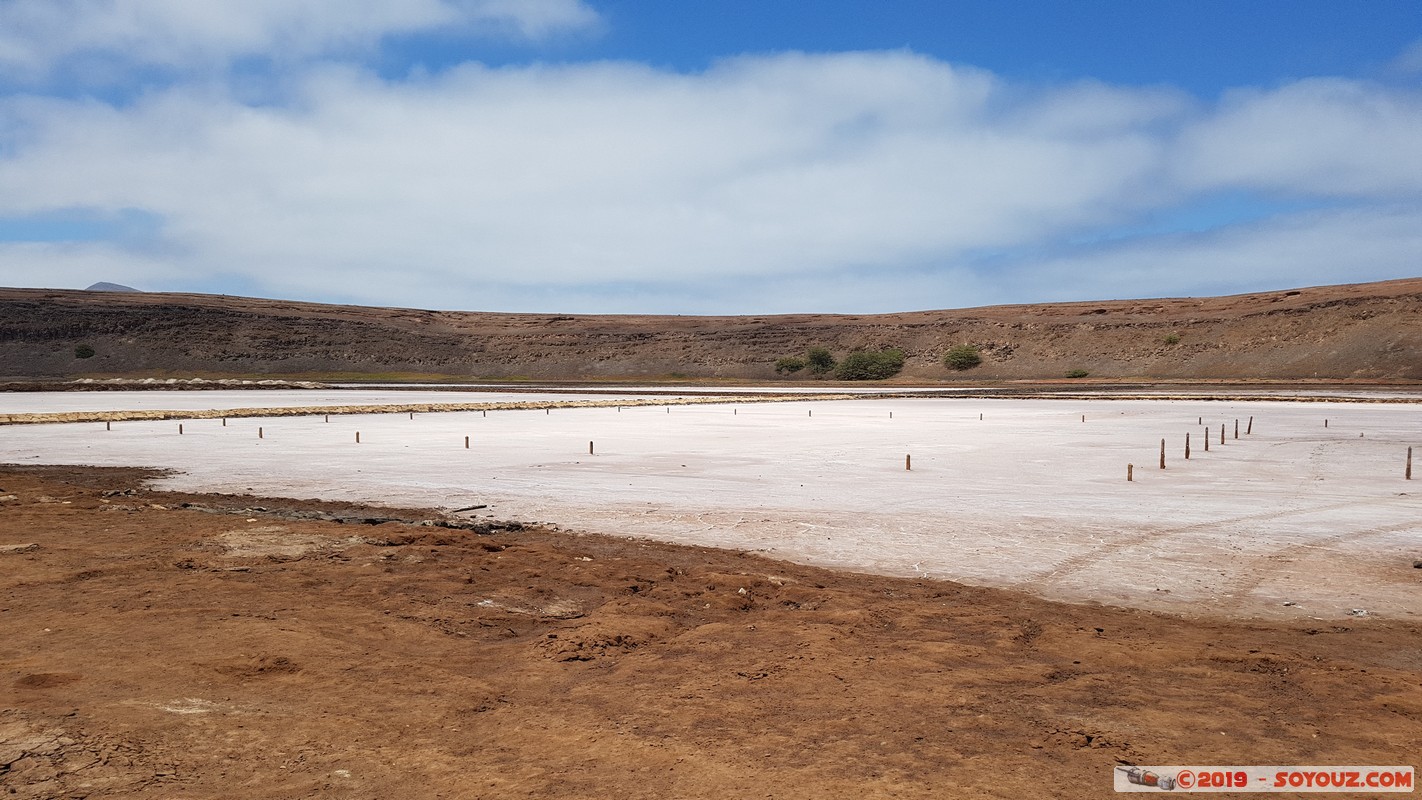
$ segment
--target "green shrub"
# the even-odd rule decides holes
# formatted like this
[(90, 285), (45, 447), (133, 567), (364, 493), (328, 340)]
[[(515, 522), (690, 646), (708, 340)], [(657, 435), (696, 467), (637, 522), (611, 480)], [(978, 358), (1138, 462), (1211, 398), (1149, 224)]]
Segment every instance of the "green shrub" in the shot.
[(1164, 336), (1162, 340), (1165, 345), (1173, 345), (1177, 344), (1181, 341), (1181, 337), (1175, 333), (1171, 333), (1165, 336)]
[(943, 363), (952, 370), (963, 371), (979, 366), (982, 362), (980, 350), (975, 346), (968, 344), (964, 344), (951, 348), (944, 357)]
[(775, 372), (779, 374), (793, 374), (800, 371), (806, 367), (806, 361), (798, 357), (786, 357), (777, 360), (774, 366)]
[(891, 377), (901, 371), (906, 355), (900, 350), (891, 348), (879, 351), (866, 351), (862, 350), (851, 352), (840, 362), (835, 372), (836, 377), (841, 380), (881, 380)]
[(1086, 370), (1080, 369), (1072, 369), (1066, 373), (1066, 377), (1074, 379), (1087, 377), (1090, 373)]
[(85, 359), (93, 357), (96, 353), (93, 347), (87, 344), (79, 344), (74, 349), (74, 354), (76, 359)]
[(836, 362), (831, 353), (826, 349), (818, 347), (808, 349), (805, 361), (810, 372), (817, 375), (824, 375), (834, 370)]

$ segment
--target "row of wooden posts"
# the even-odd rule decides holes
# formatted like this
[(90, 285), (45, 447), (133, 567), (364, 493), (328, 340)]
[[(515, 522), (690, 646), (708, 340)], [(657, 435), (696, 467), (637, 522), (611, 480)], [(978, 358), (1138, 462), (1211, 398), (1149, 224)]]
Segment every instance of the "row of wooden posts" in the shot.
[[(1159, 460), (1159, 469), (1166, 470), (1167, 440), (1162, 438), (1160, 443)], [(1192, 454), (1191, 441), (1191, 433), (1187, 431), (1185, 435), (1184, 450), (1184, 459), (1189, 460)], [(1204, 449), (1207, 453), (1210, 449), (1211, 429), (1206, 427), (1203, 438)], [(1227, 423), (1221, 423), (1219, 437), (1219, 444), (1224, 446), (1226, 439)], [(1134, 481), (1134, 464), (1127, 464), (1127, 481)], [(1240, 420), (1235, 418), (1233, 435), (1236, 440), (1240, 437)], [(1254, 417), (1250, 415), (1244, 435), (1251, 435)], [(1203, 425), (1203, 417), (1197, 417), (1197, 424)]]
[[(911, 454), (905, 454), (905, 470), (911, 470)], [(588, 451), (590, 455), (595, 455), (595, 445), (593, 441), (589, 441)], [(259, 439), (264, 439), (264, 427), (258, 426), (257, 433)], [(464, 436), (464, 449), (470, 449), (470, 436)], [(354, 434), (354, 440), (358, 445), (361, 441), (361, 433), (357, 430)], [(179, 422), (178, 427), (179, 436), (184, 434), (184, 424)], [(227, 427), (227, 418), (225, 417), (220, 420), (223, 427)], [(329, 414), (323, 415), (324, 422), (329, 423)], [(106, 430), (112, 430), (111, 423), (106, 421)], [(813, 417), (813, 409), (807, 410), (807, 416)], [(413, 420), (415, 412), (409, 411), (409, 419)], [(545, 414), (551, 414), (551, 408), (545, 408)], [(738, 409), (733, 407), (733, 415), (738, 415)], [(979, 416), (980, 421), (984, 420), (984, 416), (981, 412)], [(666, 406), (666, 413), (670, 414), (670, 406)], [(487, 410), (483, 410), (482, 415), (487, 418)], [(622, 407), (617, 405), (617, 411), (621, 413)], [(893, 412), (889, 411), (889, 418), (893, 419)]]
[[(470, 449), (470, 436), (464, 436), (464, 449)], [(906, 455), (905, 470), (911, 469), (911, 457)], [(595, 455), (594, 442), (589, 441), (589, 455)], [(264, 428), (258, 426), (258, 439), (264, 438)], [(178, 427), (179, 436), (184, 434), (184, 424), (179, 422)], [(361, 442), (360, 432), (356, 431), (354, 436), (356, 444)], [(227, 418), (225, 417), (220, 419), (223, 427), (227, 427)], [(111, 432), (111, 421), (106, 421), (106, 430)], [(329, 414), (324, 414), (324, 423), (330, 423)], [(408, 412), (410, 421), (414, 419), (414, 411)], [(813, 410), (811, 409), (806, 411), (808, 416), (813, 416)], [(545, 414), (551, 414), (551, 408), (545, 408)], [(733, 408), (733, 415), (738, 415), (738, 408)], [(487, 410), (482, 410), (482, 415), (487, 418)], [(670, 414), (670, 406), (666, 406), (666, 413)], [(889, 418), (893, 418), (893, 412), (889, 411)], [(622, 407), (617, 406), (617, 411), (621, 413)], [(980, 422), (984, 416), (980, 413)]]
[[(178, 427), (180, 436), (184, 432), (183, 423), (179, 423)], [(221, 418), (221, 427), (227, 427), (227, 418)], [(111, 421), (106, 421), (106, 430), (112, 431)], [(324, 414), (324, 422), (329, 423), (329, 414)], [(813, 417), (813, 409), (807, 410), (807, 416)], [(409, 419), (413, 420), (415, 412), (409, 411)], [(545, 409), (545, 414), (551, 414), (551, 407)], [(733, 415), (738, 415), (738, 408), (733, 408)], [(482, 416), (487, 417), (487, 410), (482, 410)], [(617, 406), (616, 409), (619, 413), (622, 411), (622, 406)], [(888, 414), (889, 418), (893, 419), (893, 413), (891, 410)], [(670, 406), (666, 406), (666, 413), (670, 414)], [(984, 415), (980, 413), (979, 417), (980, 421), (984, 419)], [(259, 428), (259, 439), (260, 435), (261, 428)], [(1082, 420), (1085, 421), (1084, 415)]]
[[(183, 423), (179, 423), (178, 427), (178, 431), (180, 435), (184, 433), (184, 428)], [(106, 430), (111, 431), (112, 421), (106, 421)], [(227, 418), (223, 417), (221, 420), (222, 427), (227, 427)], [(414, 419), (414, 411), (408, 412), (410, 421)], [(323, 415), (324, 422), (329, 423), (329, 414)], [(551, 415), (551, 406), (545, 409), (545, 414)], [(807, 410), (807, 416), (813, 417), (813, 409)], [(487, 410), (481, 410), (482, 416), (487, 417)], [(733, 415), (738, 415), (738, 408), (733, 408)], [(666, 406), (665, 412), (670, 414), (670, 406)], [(622, 411), (622, 406), (617, 406), (616, 409), (619, 413)], [(889, 418), (893, 419), (893, 413), (891, 410), (888, 414)], [(261, 433), (262, 429), (259, 426), (259, 438), (262, 438)], [(983, 420), (984, 416), (980, 413), (979, 420)]]
[[(1404, 474), (1406, 480), (1412, 480), (1413, 448), (1409, 446), (1407, 450)], [(1166, 470), (1166, 439), (1161, 439), (1159, 455), (1159, 469)], [(1185, 436), (1184, 451), (1184, 458), (1188, 461), (1191, 457), (1191, 433), (1187, 432)], [(1207, 453), (1210, 448), (1211, 429), (1206, 428), (1204, 438), (1204, 449)], [(1219, 444), (1224, 445), (1226, 441), (1226, 423), (1221, 423), (1219, 439)], [(1127, 481), (1134, 481), (1134, 464), (1127, 464)], [(1251, 435), (1254, 417), (1250, 415), (1244, 435)], [(1236, 440), (1240, 438), (1239, 419), (1234, 419), (1234, 436)], [(1197, 424), (1203, 424), (1202, 417), (1197, 417)], [(1325, 428), (1329, 427), (1329, 421), (1325, 418), (1324, 423)], [(1085, 421), (1084, 414), (1081, 421)]]
[[(1167, 440), (1163, 438), (1160, 443), (1159, 460), (1159, 469), (1166, 470)], [(1412, 480), (1412, 456), (1413, 447), (1408, 447), (1405, 466), (1405, 479)], [(1184, 459), (1189, 460), (1192, 454), (1191, 441), (1191, 433), (1187, 431), (1185, 435), (1184, 450)], [(1227, 423), (1220, 423), (1219, 444), (1223, 446), (1226, 442)], [(1211, 429), (1206, 428), (1203, 438), (1205, 452), (1210, 450)], [(1254, 416), (1249, 416), (1244, 435), (1252, 435)], [(1127, 481), (1134, 481), (1134, 464), (1127, 464)], [(1235, 418), (1233, 435), (1236, 440), (1240, 437), (1240, 420)], [(911, 454), (906, 454), (904, 465), (905, 471), (911, 471), (912, 467)], [(595, 455), (595, 446), (593, 441), (589, 441), (588, 449), (589, 455)], [(470, 436), (464, 436), (464, 449), (470, 449)], [(354, 434), (355, 443), (359, 444), (361, 440), (361, 433), (357, 430)], [(257, 431), (258, 439), (264, 438), (264, 428), (259, 426)], [(178, 423), (178, 435), (184, 435), (184, 424)], [(227, 427), (227, 417), (220, 420), (223, 427)], [(1329, 427), (1329, 419), (1324, 419), (1324, 428)], [(1197, 424), (1203, 424), (1203, 417), (1197, 417)], [(110, 422), (106, 421), (106, 430), (112, 430)], [(329, 424), (329, 414), (325, 414), (324, 421)], [(551, 414), (551, 408), (545, 408), (545, 414)], [(410, 411), (409, 419), (413, 420), (414, 412)], [(1084, 413), (1081, 417), (1081, 422), (1087, 421)], [(670, 414), (670, 406), (666, 406), (666, 412)], [(812, 416), (812, 410), (807, 411), (808, 416)], [(985, 417), (980, 412), (979, 421)], [(486, 409), (482, 415), (487, 417)], [(622, 411), (619, 405), (616, 410)], [(738, 411), (733, 409), (733, 415)], [(889, 411), (889, 417), (894, 416)]]

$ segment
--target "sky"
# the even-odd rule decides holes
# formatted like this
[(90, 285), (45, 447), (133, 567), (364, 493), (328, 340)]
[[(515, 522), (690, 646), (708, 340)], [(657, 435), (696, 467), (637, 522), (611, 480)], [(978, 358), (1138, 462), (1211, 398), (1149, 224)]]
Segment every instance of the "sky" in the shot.
[(139, 288), (418, 308), (525, 312), (698, 314), (871, 313), (1015, 303), (1213, 295), (1422, 276), (1422, 4), (1414, 0), (963, 0), (65, 0), (0, 0), (0, 285), (78, 289), (103, 280)]

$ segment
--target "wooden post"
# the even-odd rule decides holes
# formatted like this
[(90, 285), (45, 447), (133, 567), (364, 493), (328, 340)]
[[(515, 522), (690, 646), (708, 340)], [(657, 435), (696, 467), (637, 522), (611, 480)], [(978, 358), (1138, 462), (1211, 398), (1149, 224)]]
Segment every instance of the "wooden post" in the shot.
[(464, 448), (469, 450), (470, 446), (470, 437), (465, 435), (464, 440)]
[(325, 414), (327, 415), (324, 415), (324, 421), (325, 423), (329, 423), (329, 414)]
[(905, 471), (911, 470), (911, 454), (906, 454), (905, 459)]
[(1197, 424), (1203, 425), (1202, 424), (1202, 417), (1197, 417)]
[(1203, 436), (1204, 444), (1204, 448), (1207, 453), (1210, 448), (1210, 440), (1209, 431), (1210, 430), (1206, 429)]
[(409, 414), (409, 419), (412, 420), (413, 420), (413, 411), (410, 411)]
[(179, 423), (178, 427), (178, 431), (179, 435), (183, 435), (184, 431), (184, 427), (182, 423)]
[(1185, 441), (1184, 456), (1185, 460), (1189, 460), (1191, 456), (1191, 434), (1187, 432)]
[(807, 416), (812, 417), (812, 408), (811, 410), (807, 410)]
[(893, 413), (891, 410), (889, 413), (889, 418), (892, 419), (893, 417)]
[(980, 413), (980, 418), (979, 416), (980, 421), (982, 421), (984, 417), (983, 413)]
[(1325, 419), (1324, 427), (1327, 428), (1329, 427), (1329, 423), (1328, 419)]
[(259, 427), (258, 431), (258, 435), (259, 439), (265, 438), (264, 437), (264, 432), (262, 427)]
[(551, 415), (551, 408), (545, 408), (545, 411), (546, 415)]
[(225, 418), (222, 418), (222, 426), (225, 427), (227, 426), (227, 418), (223, 417)]
[(487, 409), (483, 409), (485, 410), (482, 410), (482, 417), (485, 418), (487, 417)]
[(361, 440), (360, 439), (360, 432), (356, 430), (355, 435), (355, 443), (359, 444)]
[(1412, 447), (1408, 447), (1405, 474), (1405, 479), (1411, 480), (1412, 476)]
[(1220, 444), (1222, 445), (1226, 442), (1225, 436), (1226, 434), (1225, 425), (1223, 422), (1221, 426), (1220, 440)]
[(588, 451), (590, 455), (594, 455), (594, 442), (590, 440)]
[(1239, 437), (1239, 421), (1237, 418), (1234, 422), (1234, 438), (1237, 440)]
[(1252, 423), (1254, 418), (1251, 414), (1248, 421), (1248, 425), (1246, 431), (1246, 435), (1252, 435)]
[(1166, 440), (1162, 438), (1160, 448), (1159, 469), (1166, 469)]
[(1127, 473), (1127, 481), (1129, 482), (1133, 481), (1133, 464), (1128, 464)]
[(1084, 414), (1082, 415), (1081, 416), (1081, 422), (1083, 422), (1083, 424), (1086, 420), (1086, 416)]
[(106, 431), (111, 431), (111, 421), (106, 421)]

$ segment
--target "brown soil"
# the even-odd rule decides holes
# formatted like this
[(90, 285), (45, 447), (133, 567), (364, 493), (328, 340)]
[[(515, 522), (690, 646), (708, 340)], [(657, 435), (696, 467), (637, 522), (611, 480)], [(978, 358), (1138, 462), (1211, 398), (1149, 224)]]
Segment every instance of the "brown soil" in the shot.
[[(717, 317), (507, 314), (359, 307), (202, 295), (0, 289), (0, 376), (23, 378), (93, 375), (301, 375), (319, 378), (444, 376), (492, 378), (573, 379), (667, 377), (773, 380), (775, 360), (823, 345), (841, 356), (857, 348), (901, 347), (907, 354), (903, 381), (1059, 379), (1076, 370), (1097, 378), (1422, 380), (1422, 282), (1421, 278), (1221, 297), (1027, 305), (875, 315), (796, 315)], [(985, 363), (965, 373), (950, 372), (940, 361), (948, 349), (964, 342), (981, 347)], [(96, 356), (76, 359), (78, 344), (91, 345)]]
[(418, 519), (431, 512), (146, 491), (139, 470), (0, 467), (0, 537), (0, 555), (0, 797), (380, 798), (1103, 797), (1111, 792), (1111, 770), (1117, 764), (1410, 764), (1422, 743), (1422, 650), (1417, 627), (1371, 619), (1318, 628), (1171, 617), (1099, 607), (1050, 603), (1006, 591), (824, 571), (731, 552), (506, 526), (492, 535), (399, 522), (358, 525), (328, 520)]

